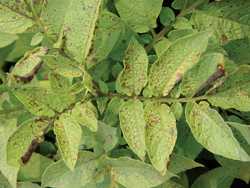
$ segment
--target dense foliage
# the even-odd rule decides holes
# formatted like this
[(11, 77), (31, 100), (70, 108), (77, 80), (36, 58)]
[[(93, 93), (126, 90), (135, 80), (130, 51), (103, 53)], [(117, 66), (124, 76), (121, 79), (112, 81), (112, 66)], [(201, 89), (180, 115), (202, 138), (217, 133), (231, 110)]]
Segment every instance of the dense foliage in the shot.
[[(0, 0), (0, 80), (0, 188), (168, 188), (229, 188), (237, 178), (243, 185), (250, 182), (250, 10), (250, 0), (220, 0), (215, 1), (201, 0), (24, 0)], [(213, 161), (212, 165), (207, 161)]]

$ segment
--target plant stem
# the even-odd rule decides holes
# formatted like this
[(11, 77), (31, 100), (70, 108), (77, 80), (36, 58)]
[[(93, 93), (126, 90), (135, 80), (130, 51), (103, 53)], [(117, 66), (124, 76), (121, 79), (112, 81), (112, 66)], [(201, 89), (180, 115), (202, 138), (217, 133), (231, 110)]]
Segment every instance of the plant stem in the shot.
[(197, 101), (204, 100), (205, 100), (209, 97), (207, 96), (202, 96), (190, 98), (191, 97), (183, 98), (177, 98), (159, 97), (153, 97), (135, 96), (127, 96), (115, 93), (110, 93), (108, 94), (104, 94), (98, 97), (94, 97), (94, 99), (96, 99), (100, 97), (107, 97), (111, 99), (115, 97), (117, 97), (125, 100), (134, 99), (138, 99), (142, 101), (148, 101), (148, 100), (161, 102), (168, 103), (172, 103), (177, 102), (184, 103)]

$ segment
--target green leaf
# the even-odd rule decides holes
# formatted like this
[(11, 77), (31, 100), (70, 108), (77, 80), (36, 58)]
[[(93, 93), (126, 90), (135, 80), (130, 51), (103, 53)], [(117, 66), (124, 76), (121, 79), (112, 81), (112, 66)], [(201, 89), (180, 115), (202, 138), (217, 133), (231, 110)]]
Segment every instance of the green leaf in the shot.
[(6, 6), (1, 0), (0, 5), (0, 32), (3, 32), (13, 34), (22, 33), (28, 29), (28, 28), (32, 27), (34, 23), (33, 23), (32, 19), (14, 10), (10, 7)]
[(185, 11), (189, 10), (190, 12), (195, 8), (198, 6), (199, 6), (208, 2), (208, 0), (174, 0), (172, 4), (172, 6), (174, 9), (181, 10), (181, 9)]
[(41, 57), (45, 55), (46, 54), (48, 49), (43, 47), (32, 50), (31, 52), (26, 53), (24, 57), (20, 60), (17, 63), (13, 69), (11, 73), (15, 76), (23, 78), (28, 78), (34, 75), (39, 67), (40, 67), (42, 61)]
[(36, 184), (29, 182), (18, 182), (17, 184), (17, 188), (39, 188), (41, 187), (37, 184)]
[(90, 53), (92, 57), (96, 59), (97, 63), (105, 59), (111, 51), (117, 42), (122, 33), (124, 29), (124, 26), (121, 21), (119, 17), (112, 13), (107, 11), (103, 10), (100, 15), (95, 33), (95, 35), (93, 41), (93, 45), (92, 50)]
[(175, 14), (173, 10), (171, 8), (167, 7), (163, 7), (160, 14), (159, 19), (160, 17), (160, 22), (165, 26), (167, 26), (174, 22), (175, 20)]
[(217, 167), (219, 168), (216, 168), (207, 172), (208, 173), (203, 174), (197, 178), (193, 184), (192, 184), (191, 188), (216, 188), (214, 187), (222, 188), (226, 188), (230, 187), (234, 179), (231, 174), (230, 171), (228, 171), (222, 167)]
[(194, 103), (189, 103), (186, 108), (186, 119), (191, 130), (196, 140), (208, 150), (213, 153), (217, 154), (230, 159), (245, 161), (249, 161), (250, 159), (249, 155), (243, 150), (239, 143), (235, 138), (231, 130), (216, 110), (210, 108), (208, 103), (202, 102), (198, 104)]
[(96, 132), (98, 128), (97, 111), (95, 106), (90, 102), (86, 102), (82, 103), (77, 103), (73, 109), (72, 110), (71, 115), (75, 120), (78, 124), (88, 127), (91, 131)]
[(250, 6), (250, 2), (243, 0), (239, 0), (236, 4), (234, 0), (230, 0), (226, 1), (223, 1), (211, 3), (207, 6), (202, 9), (195, 11), (192, 16), (192, 21), (198, 30), (208, 30), (213, 32), (216, 38), (220, 44), (224, 44), (232, 40), (244, 38), (250, 36), (249, 11)]
[(156, 52), (158, 58), (160, 58), (164, 53), (171, 45), (171, 41), (164, 37), (165, 38), (163, 38), (158, 42), (154, 45), (154, 48)]
[(35, 46), (39, 45), (42, 41), (44, 37), (42, 33), (39, 32), (37, 33), (33, 36), (30, 44), (31, 46)]
[(176, 154), (172, 154), (171, 157), (168, 169), (169, 171), (175, 174), (178, 174), (187, 170), (199, 167), (203, 167), (203, 165), (181, 155)]
[(85, 185), (93, 180), (96, 172), (97, 162), (95, 159), (96, 157), (93, 153), (87, 152), (80, 152), (79, 154), (79, 158), (76, 164), (76, 166), (74, 170), (70, 171), (62, 160), (58, 161), (47, 168), (42, 177), (42, 187), (54, 187), (67, 188), (72, 187), (77, 188), (81, 188)]
[(24, 165), (22, 165), (19, 171), (18, 176), (18, 180), (21, 181), (27, 181), (36, 182), (40, 182), (41, 180), (42, 175), (47, 167), (52, 164), (53, 164), (53, 162), (52, 160), (41, 155), (34, 152), (28, 163)]
[(1, 124), (0, 125), (0, 138), (1, 142), (0, 153), (0, 182), (4, 184), (2, 179), (5, 179), (6, 185), (7, 186), (8, 185), (13, 186), (10, 188), (14, 188), (16, 187), (16, 183), (18, 171), (18, 168), (13, 166), (9, 165), (7, 159), (8, 161), (7, 154), (7, 146), (9, 137), (14, 133), (17, 127), (16, 126), (17, 121), (14, 119), (0, 119)]
[(72, 118), (70, 114), (66, 113), (65, 113), (60, 116), (58, 120), (55, 121), (54, 126), (54, 131), (56, 135), (56, 139), (58, 144), (59, 150), (61, 154), (62, 158), (69, 169), (72, 170), (74, 169), (78, 156), (79, 145), (80, 145), (82, 131), (81, 128), (76, 121)]
[(144, 114), (143, 105), (140, 101), (135, 99), (136, 100), (131, 100), (127, 101), (121, 106), (119, 114), (120, 124), (121, 129), (124, 137), (132, 151), (141, 159), (144, 160), (145, 155), (146, 151), (145, 136), (145, 126), (146, 126), (144, 118)]
[(215, 106), (218, 106), (225, 109), (234, 108), (241, 111), (250, 111), (250, 66), (246, 65), (243, 65), (239, 67), (237, 71), (230, 75), (229, 76), (223, 84), (223, 85), (218, 88), (216, 92), (216, 93), (209, 95), (208, 99), (210, 103)]
[(250, 126), (248, 125), (243, 124), (234, 122), (227, 122), (233, 130), (237, 130), (242, 136), (246, 141), (246, 143), (250, 145)]
[(158, 188), (184, 188), (181, 184), (177, 183), (176, 182), (172, 180), (169, 180), (167, 181), (163, 184), (157, 187)]
[(82, 76), (82, 70), (77, 66), (76, 62), (73, 61), (68, 58), (63, 56), (59, 54), (55, 55), (48, 55), (44, 57), (43, 58), (45, 64), (54, 72), (62, 76), (72, 78), (74, 77), (78, 77)]
[(146, 144), (147, 150), (150, 160), (153, 165), (161, 174), (165, 175), (167, 168), (167, 164), (169, 161), (170, 156), (174, 148), (177, 137), (176, 121), (174, 115), (170, 110), (170, 108), (166, 105), (155, 102), (147, 102), (145, 105), (145, 120), (147, 125), (146, 128)]
[(111, 167), (111, 175), (114, 180), (125, 187), (128, 188), (136, 187), (137, 188), (150, 188), (159, 185), (168, 179), (174, 176), (172, 173), (168, 172), (165, 176), (161, 176), (158, 171), (157, 171), (151, 166), (147, 164), (140, 161), (136, 160), (126, 157), (122, 157), (117, 159), (112, 159), (110, 158), (106, 159), (106, 163), (110, 165)]
[(135, 38), (132, 38), (126, 51), (123, 63), (124, 64), (124, 68), (122, 72), (119, 75), (116, 82), (116, 88), (120, 93), (125, 94), (130, 96), (134, 95), (138, 95), (140, 94), (142, 89), (146, 86), (147, 82), (148, 59), (147, 55), (144, 49), (138, 42)]
[(204, 55), (201, 59), (199, 63), (198, 63), (184, 75), (184, 77), (181, 83), (181, 93), (186, 96), (192, 97), (193, 96), (198, 92), (205, 88), (206, 88), (207, 85), (212, 84), (209, 82), (212, 82), (211, 79), (218, 71), (220, 71), (219, 67), (224, 67), (224, 58), (223, 54), (217, 53), (209, 53)]
[(0, 48), (2, 48), (11, 44), (17, 40), (18, 38), (18, 36), (14, 34), (4, 33), (5, 32), (0, 32)]
[(158, 16), (159, 16), (162, 6), (162, 0), (142, 0), (144, 1), (138, 0), (117, 0), (115, 4), (115, 5), (120, 16), (122, 20), (124, 20), (128, 25), (130, 27), (136, 32), (143, 33), (148, 31), (152, 28), (156, 28), (156, 21)]
[(45, 21), (51, 28), (52, 32), (59, 33), (61, 34), (59, 36), (66, 37), (65, 44), (65, 50), (77, 60), (78, 62), (83, 63), (85, 60), (90, 50), (97, 20), (98, 19), (101, 2), (100, 0), (54, 0), (48, 2), (47, 6), (42, 16)]
[(171, 90), (175, 85), (189, 69), (199, 61), (200, 55), (204, 52), (206, 48), (208, 43), (209, 33), (205, 32), (200, 33), (192, 34), (175, 41), (168, 49), (160, 58), (157, 62), (153, 64), (150, 70), (149, 75), (149, 81), (147, 89), (151, 92), (153, 96), (164, 96), (168, 95)]
[(30, 144), (31, 146), (33, 141), (40, 143), (40, 139), (42, 135), (43, 137), (44, 131), (48, 126), (48, 122), (35, 120), (27, 120), (19, 126), (17, 130), (11, 136), (8, 141), (7, 150), (8, 163), (13, 166), (18, 167), (20, 166), (21, 162), (21, 157), (25, 155), (25, 153), (28, 151)]

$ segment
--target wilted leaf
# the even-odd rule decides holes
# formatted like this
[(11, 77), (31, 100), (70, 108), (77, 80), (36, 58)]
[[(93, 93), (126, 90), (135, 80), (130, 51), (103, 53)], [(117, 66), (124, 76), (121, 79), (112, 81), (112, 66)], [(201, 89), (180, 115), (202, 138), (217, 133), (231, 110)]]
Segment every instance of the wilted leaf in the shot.
[(202, 102), (198, 104), (194, 103), (189, 103), (186, 108), (186, 118), (190, 128), (196, 140), (208, 150), (215, 154), (217, 154), (230, 159), (245, 161), (249, 161), (250, 159), (249, 155), (243, 150), (239, 143), (234, 136), (231, 130), (216, 110), (210, 108), (208, 103)]
[(158, 103), (148, 102), (145, 105), (145, 120), (147, 125), (146, 128), (146, 144), (147, 150), (150, 160), (153, 165), (161, 174), (165, 175), (167, 168), (167, 164), (169, 161), (170, 154), (172, 153), (177, 138), (177, 134), (176, 123), (174, 115), (170, 110), (170, 109), (167, 105)]
[(125, 94), (130, 96), (134, 95), (138, 95), (140, 94), (142, 89), (146, 86), (147, 81), (148, 59), (147, 55), (144, 49), (135, 38), (132, 38), (126, 51), (123, 64), (124, 64), (124, 68), (122, 72), (118, 76), (116, 84), (116, 88), (120, 93)]
[(151, 92), (153, 96), (164, 96), (168, 95), (171, 90), (177, 82), (179, 82), (183, 75), (194, 65), (199, 61), (200, 55), (204, 52), (206, 48), (208, 43), (209, 33), (205, 32), (201, 32), (203, 33), (198, 33), (189, 35), (178, 40), (171, 45), (168, 49), (160, 58), (157, 62), (153, 64), (150, 70), (149, 75), (149, 81), (147, 89)]
[(67, 113), (65, 113), (60, 116), (58, 120), (55, 121), (54, 126), (54, 131), (56, 135), (56, 139), (58, 144), (59, 150), (64, 161), (67, 167), (71, 170), (73, 170), (75, 166), (78, 156), (79, 145), (80, 145), (82, 131), (81, 128), (75, 120)]
[(123, 135), (129, 146), (138, 156), (140, 158), (143, 160), (145, 156), (146, 151), (145, 138), (145, 129), (146, 123), (145, 125), (144, 115), (143, 104), (138, 100), (130, 100), (125, 102), (124, 103), (120, 109), (119, 116), (120, 122), (120, 126), (123, 133)]

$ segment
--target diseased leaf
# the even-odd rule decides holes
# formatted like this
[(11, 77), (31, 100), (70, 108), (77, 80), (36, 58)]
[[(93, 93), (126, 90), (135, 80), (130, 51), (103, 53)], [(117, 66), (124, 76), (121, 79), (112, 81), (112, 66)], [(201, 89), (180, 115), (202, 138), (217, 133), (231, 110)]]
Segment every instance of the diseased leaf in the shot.
[(76, 63), (68, 58), (63, 56), (59, 54), (55, 55), (48, 55), (44, 57), (43, 58), (45, 64), (54, 72), (62, 76), (71, 78), (75, 77), (79, 77), (82, 76), (82, 70), (78, 67)]
[(181, 92), (183, 95), (191, 97), (192, 96), (203, 89), (213, 81), (211, 77), (215, 76), (218, 71), (222, 71), (219, 69), (224, 67), (224, 57), (222, 54), (218, 53), (209, 53), (207, 54), (206, 54), (201, 58), (199, 63), (198, 63), (184, 75), (183, 79), (181, 83)]
[(8, 7), (5, 3), (1, 1), (0, 4), (0, 32), (3, 32), (13, 34), (22, 33), (28, 29), (29, 28), (33, 26), (33, 20), (27, 16), (14, 10), (10, 7)]
[(19, 167), (21, 163), (21, 159), (25, 154), (28, 150), (33, 141), (39, 142), (39, 140), (44, 133), (44, 131), (47, 127), (48, 126), (48, 122), (36, 120), (27, 120), (18, 127), (18, 128), (9, 139), (8, 141), (7, 150), (8, 163), (13, 166), (18, 167)]
[(119, 75), (116, 82), (116, 88), (120, 93), (125, 94), (129, 96), (135, 95), (139, 95), (140, 94), (142, 89), (146, 86), (147, 81), (148, 59), (147, 55), (144, 49), (143, 48), (135, 38), (132, 38), (126, 51), (123, 64), (124, 64), (124, 68), (122, 72)]
[(21, 181), (41, 182), (41, 177), (45, 170), (49, 165), (53, 164), (53, 162), (52, 160), (41, 155), (36, 153), (33, 153), (32, 157), (31, 157), (29, 162), (26, 164), (21, 166), (21, 167), (18, 174), (18, 180)]
[(11, 186), (12, 188), (16, 188), (16, 183), (18, 171), (18, 168), (13, 166), (9, 165), (8, 161), (7, 148), (8, 140), (10, 137), (15, 131), (17, 127), (16, 126), (17, 121), (14, 119), (0, 119), (1, 124), (0, 125), (0, 138), (1, 142), (0, 153), (0, 182), (4, 185), (8, 188), (10, 188), (6, 186)]
[(168, 179), (174, 176), (172, 173), (168, 172), (165, 176), (161, 176), (154, 168), (147, 164), (140, 161), (136, 160), (126, 157), (122, 157), (117, 159), (112, 159), (110, 158), (106, 159), (106, 163), (110, 165), (111, 167), (111, 175), (114, 180), (118, 183), (122, 185), (127, 188), (137, 187), (140, 188), (150, 188), (159, 185)]
[(124, 137), (132, 151), (136, 153), (140, 159), (144, 159), (146, 151), (145, 138), (145, 124), (144, 115), (143, 104), (138, 100), (130, 100), (125, 102), (124, 103), (120, 109), (119, 116), (120, 122), (120, 126)]
[(20, 60), (19, 60), (13, 69), (11, 73), (15, 76), (23, 78), (28, 78), (34, 75), (39, 67), (40, 67), (42, 59), (40, 58), (46, 54), (48, 49), (43, 47), (42, 47), (31, 51), (32, 52), (26, 53), (26, 55)]
[(65, 188), (73, 187), (76, 188), (82, 188), (88, 183), (92, 181), (94, 177), (96, 172), (97, 162), (95, 159), (96, 157), (93, 153), (84, 151), (86, 152), (79, 152), (79, 157), (76, 164), (75, 169), (71, 171), (68, 168), (62, 160), (58, 161), (47, 168), (42, 177), (42, 187), (53, 187), (58, 188), (56, 187)]
[(91, 131), (96, 132), (98, 128), (97, 111), (95, 106), (90, 102), (86, 102), (82, 103), (77, 103), (73, 109), (72, 110), (71, 115), (75, 120), (78, 124), (88, 127)]
[(209, 33), (205, 32), (201, 32), (203, 33), (198, 33), (187, 36), (175, 41), (160, 58), (157, 62), (153, 64), (149, 72), (149, 80), (147, 89), (151, 92), (153, 96), (164, 96), (168, 95), (171, 90), (174, 86), (190, 68), (198, 62), (201, 54), (205, 51), (208, 43)]
[(202, 31), (207, 30), (212, 31), (220, 44), (225, 44), (232, 40), (244, 38), (250, 36), (250, 27), (249, 18), (250, 14), (249, 10), (250, 6), (250, 2), (243, 0), (238, 0), (236, 4), (234, 0), (225, 0), (227, 1), (222, 1), (211, 3), (203, 8), (194, 12), (192, 16), (192, 21), (197, 29)]
[(216, 110), (210, 108), (208, 103), (202, 102), (198, 104), (194, 103), (189, 103), (186, 108), (186, 119), (191, 130), (196, 140), (208, 150), (215, 154), (217, 154), (230, 159), (245, 161), (249, 161), (250, 159), (249, 155), (243, 150), (239, 143), (235, 138), (231, 130)]
[[(92, 43), (92, 41), (97, 20), (98, 19), (101, 2), (100, 0), (63, 0), (63, 2), (60, 0), (53, 1), (48, 1), (47, 7), (43, 13), (43, 18), (47, 24), (48, 23), (51, 28), (52, 32), (60, 33), (59, 37), (66, 37), (65, 44), (65, 50), (77, 60), (78, 62), (83, 63), (85, 60), (90, 50)], [(61, 40), (61, 38), (58, 39)]]
[(65, 113), (60, 116), (58, 120), (55, 121), (54, 126), (54, 132), (55, 132), (59, 150), (61, 154), (62, 158), (66, 165), (70, 170), (73, 170), (75, 166), (78, 156), (79, 145), (80, 145), (82, 131), (81, 128), (76, 121), (72, 118), (70, 114), (66, 113)]
[(149, 31), (151, 28), (155, 28), (156, 26), (156, 21), (158, 16), (159, 16), (161, 9), (163, 0), (142, 0), (144, 1), (138, 0), (117, 0), (115, 4), (115, 5), (120, 16), (122, 20), (124, 20), (128, 25), (130, 27), (135, 31), (141, 33)]
[(145, 105), (145, 120), (147, 125), (146, 128), (146, 144), (147, 150), (150, 160), (153, 165), (160, 173), (164, 175), (167, 169), (167, 164), (169, 161), (170, 154), (172, 153), (177, 138), (177, 134), (176, 123), (174, 115), (170, 110), (170, 108), (166, 105), (155, 102), (147, 102)]
[(216, 93), (209, 95), (208, 99), (211, 104), (212, 102), (212, 105), (221, 107), (225, 109), (234, 108), (241, 111), (250, 111), (250, 66), (246, 65), (243, 65), (239, 67), (237, 71), (230, 75), (229, 76), (223, 84), (223, 85), (219, 87)]

